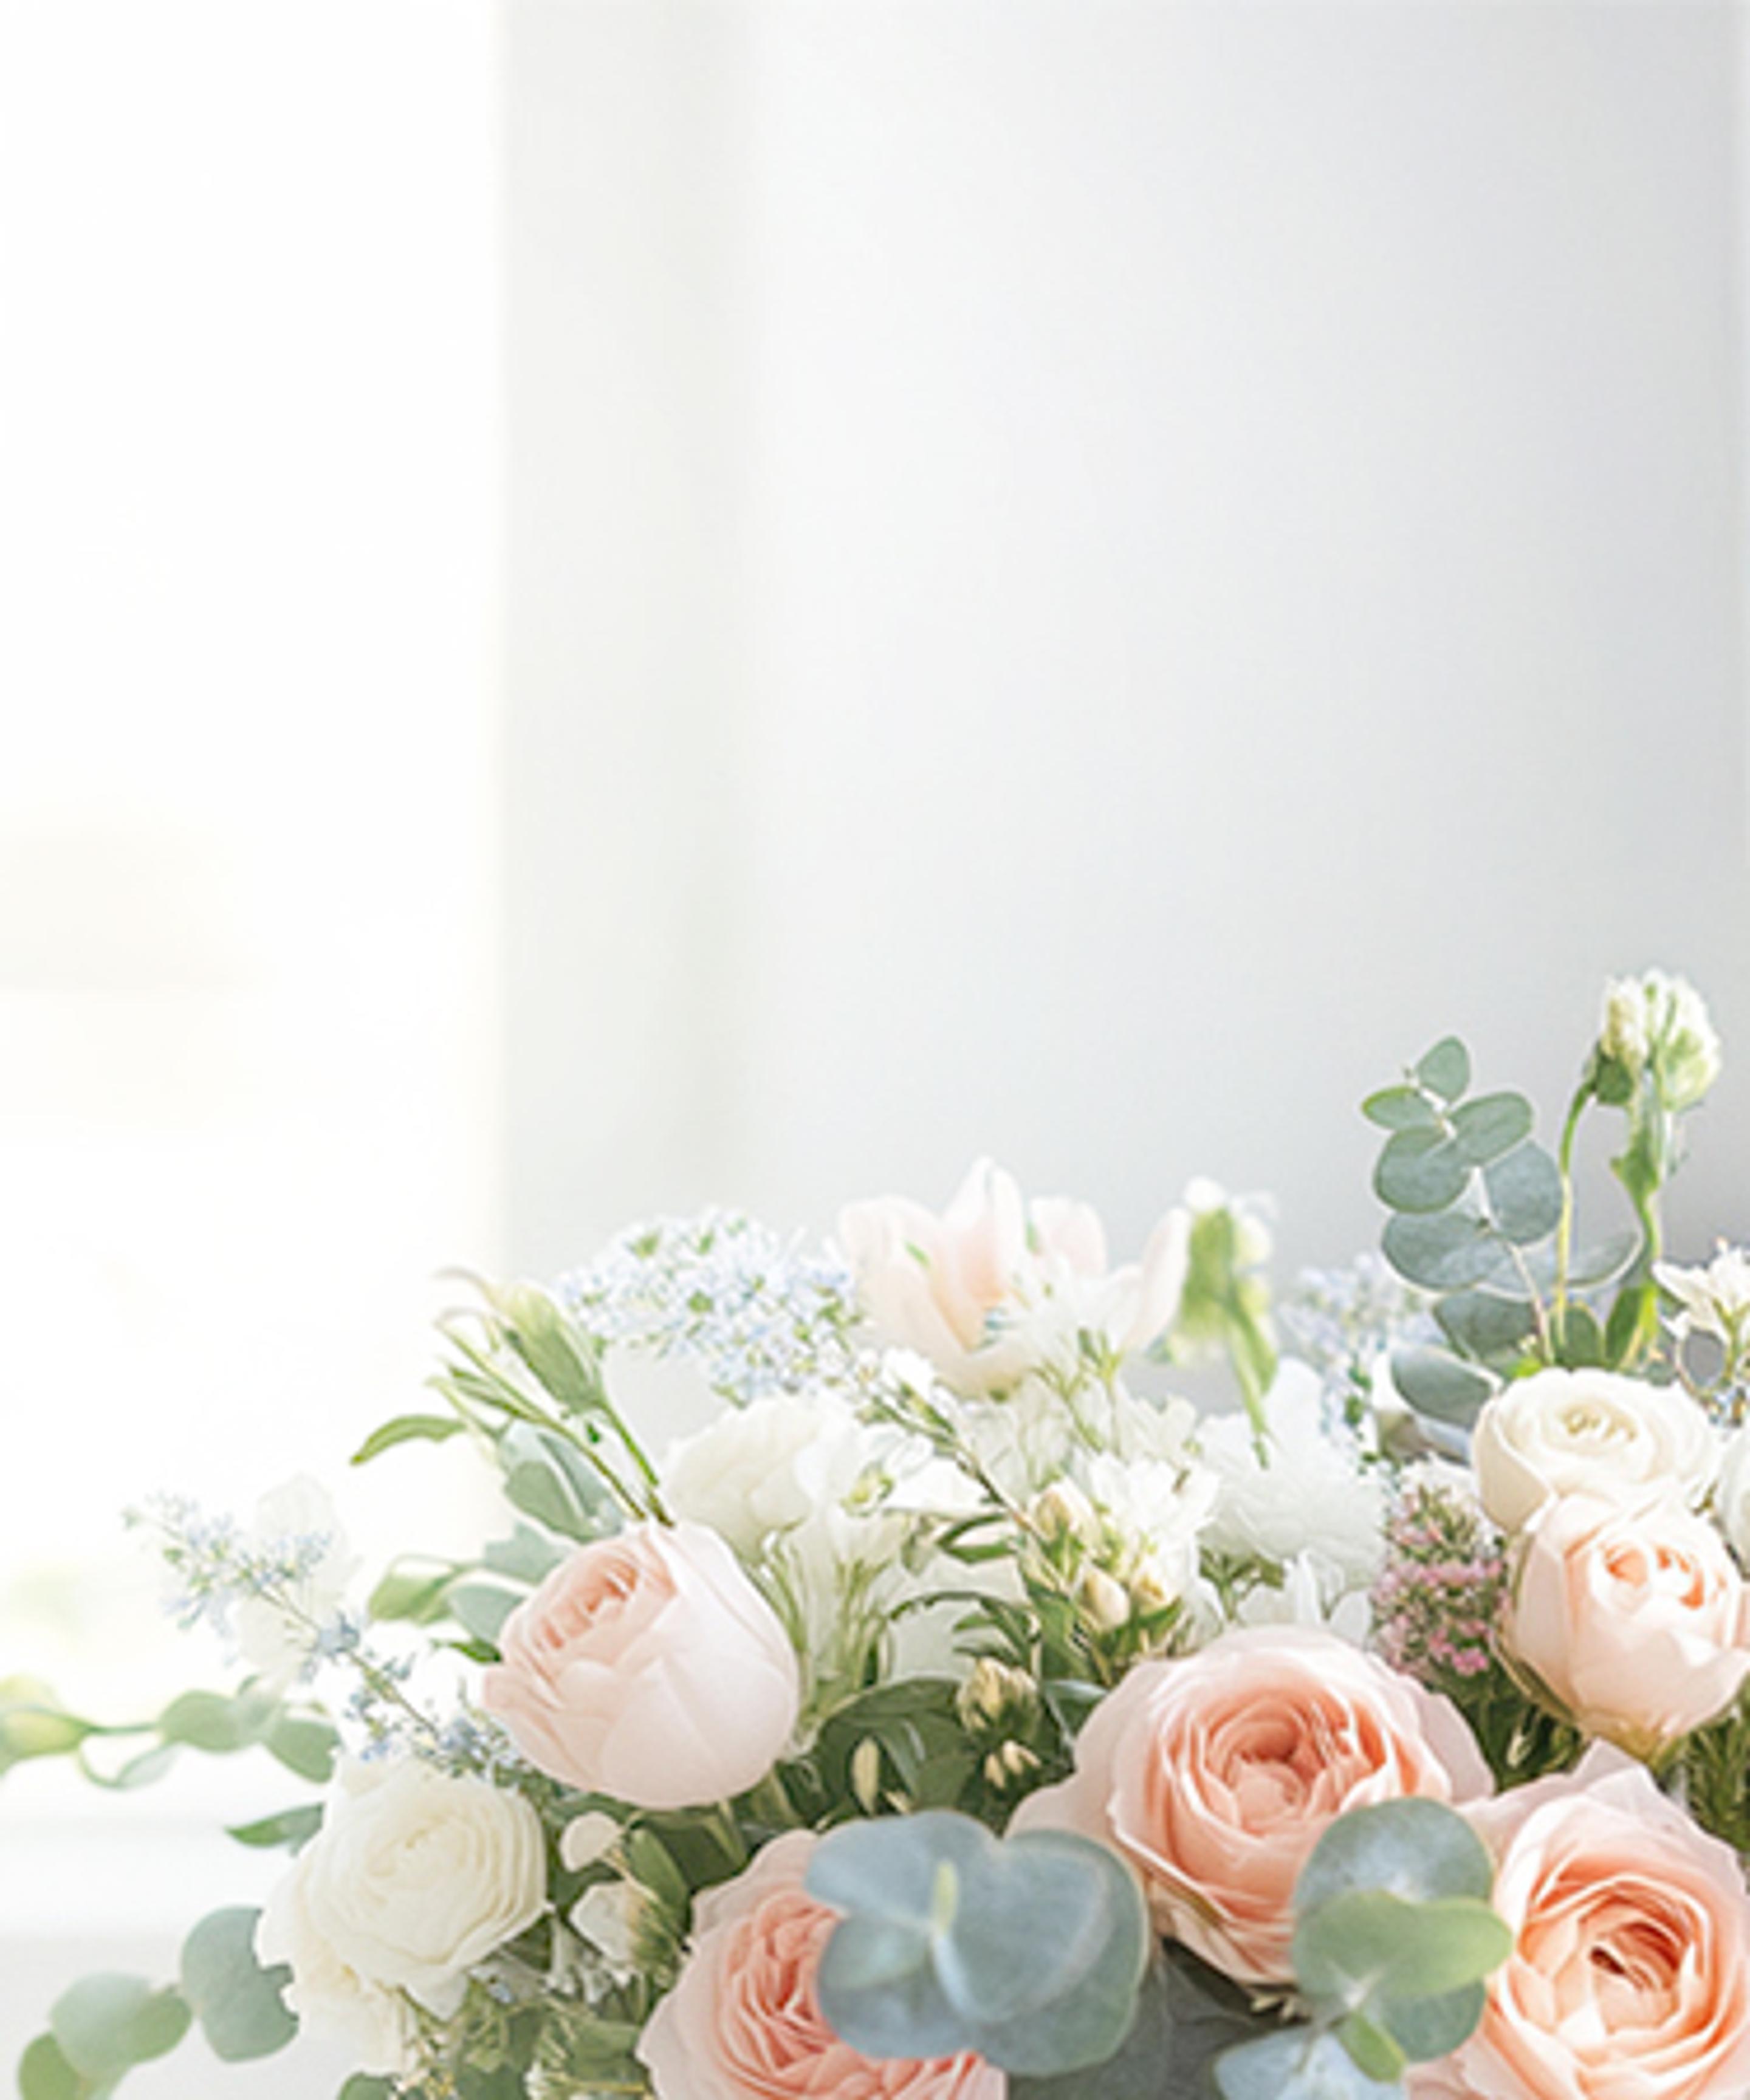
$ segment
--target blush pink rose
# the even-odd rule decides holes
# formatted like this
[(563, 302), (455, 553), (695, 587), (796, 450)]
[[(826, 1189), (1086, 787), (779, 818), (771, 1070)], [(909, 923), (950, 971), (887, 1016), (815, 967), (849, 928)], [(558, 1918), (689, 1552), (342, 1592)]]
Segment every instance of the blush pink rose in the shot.
[(1713, 1718), (1736, 1696), (1750, 1670), (1750, 1596), (1718, 1532), (1673, 1497), (1639, 1501), (1573, 1493), (1545, 1504), (1524, 1536), (1502, 1633), (1508, 1651), (1533, 1671), (1585, 1731), (1618, 1742), (1638, 1754), (1650, 1754)]
[(1176, 1313), (1188, 1259), (1190, 1216), (1183, 1208), (1170, 1211), (1153, 1233), (1140, 1261), (1110, 1269), (1104, 1229), (1090, 1206), (1061, 1198), (1025, 1202), (1014, 1178), (985, 1159), (974, 1165), (948, 1207), (940, 1216), (907, 1198), (886, 1198), (851, 1205), (840, 1214), (838, 1232), (866, 1310), (891, 1340), (925, 1355), (950, 1385), (972, 1393), (999, 1390), (1025, 1374), (1043, 1348), (1073, 1343), (1078, 1328), (1099, 1331), (1119, 1353), (1145, 1347), (1166, 1329)]
[(1236, 1980), (1259, 1983), (1292, 1981), (1292, 1893), (1301, 1868), (1328, 1824), (1347, 1810), (1408, 1795), (1460, 1802), (1488, 1793), (1490, 1777), (1463, 1719), (1442, 1699), (1322, 1629), (1281, 1625), (1230, 1632), (1190, 1658), (1137, 1665), (1093, 1712), (1078, 1742), (1073, 1776), (1023, 1802), (1014, 1828), (1065, 1828), (1113, 1845), (1139, 1873), (1158, 1928)]
[(656, 2100), (1005, 2100), (1004, 2075), (974, 2054), (928, 2060), (870, 2059), (848, 2046), (828, 2025), (816, 2001), (813, 1977), (837, 1914), (806, 1893), (803, 1882), (815, 1837), (796, 1831), (771, 1841), (738, 1878), (697, 1899), (691, 1949), (673, 1989), (659, 2002), (637, 2045), (637, 2055), (650, 2072)]
[(1644, 1769), (1602, 1747), (1592, 1751), (1577, 1772), (1527, 1786), (1471, 1811), (1471, 1820), (1498, 1860), (1492, 1903), (1515, 1933), (1514, 1952), (1490, 1980), (1483, 2017), (1471, 2036), (1444, 2062), (1413, 2070), (1407, 2082), (1413, 2100), (1739, 2100), (1750, 2088), (1750, 1904), (1735, 1855), (1661, 1794)]
[(549, 1776), (644, 1808), (666, 1809), (701, 1805), (736, 1795), (757, 1783), (785, 1749), (797, 1721), (800, 1687), (796, 1653), (781, 1623), (718, 1535), (701, 1525), (644, 1525), (577, 1549), (508, 1619), (500, 1636), (501, 1662), (484, 1672), (482, 1703), (499, 1716), (528, 1762)]

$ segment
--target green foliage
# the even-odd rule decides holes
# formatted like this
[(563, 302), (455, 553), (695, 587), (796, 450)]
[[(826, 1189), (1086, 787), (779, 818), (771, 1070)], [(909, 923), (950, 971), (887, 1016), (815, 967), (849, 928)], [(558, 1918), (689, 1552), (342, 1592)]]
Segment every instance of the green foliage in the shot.
[(281, 1992), (292, 1972), (282, 1964), (267, 1970), (256, 1959), (253, 1942), (258, 1909), (227, 1907), (209, 1915), (188, 1935), (181, 1951), (180, 1978), (183, 1995), (215, 2054), (226, 2062), (246, 2061), (271, 2054), (289, 2042), (298, 2031), (298, 2020), (285, 2005)]
[(350, 1462), (355, 1466), (364, 1464), (388, 1449), (410, 1441), (443, 1442), (465, 1432), (467, 1425), (461, 1417), (413, 1414), (395, 1417), (377, 1427), (352, 1455)]
[(818, 1983), (826, 2016), (851, 2045), (877, 2056), (932, 2056), (974, 2049), (1000, 2068), (1042, 2077), (1104, 2064), (1122, 2045), (1135, 2016), (1152, 1936), (1140, 1891), (1127, 1868), (1109, 1850), (1061, 1832), (1032, 1832), (999, 1841), (967, 1816), (936, 1812), (849, 1825), (823, 1838), (809, 1864), (809, 1891), (845, 1914), (826, 1947)]
[(1288, 2028), (1223, 2055), (1215, 2066), (1215, 2078), (1223, 2100), (1382, 2100), (1401, 2091), (1395, 2074), (1378, 2081), (1362, 2069), (1349, 2048), (1335, 2034), (1309, 2026)]
[(51, 2010), (50, 2032), (64, 2062), (92, 2093), (107, 2093), (130, 2068), (168, 2054), (183, 2038), (191, 2023), (190, 2008), (174, 1988), (156, 1989), (142, 1978), (108, 1971), (82, 1979), (64, 1992)]
[(227, 1834), (242, 1845), (258, 1849), (284, 1846), (295, 1851), (315, 1837), (320, 1827), (324, 1811), (319, 1804), (311, 1804), (287, 1810), (244, 1824), (227, 1827)]

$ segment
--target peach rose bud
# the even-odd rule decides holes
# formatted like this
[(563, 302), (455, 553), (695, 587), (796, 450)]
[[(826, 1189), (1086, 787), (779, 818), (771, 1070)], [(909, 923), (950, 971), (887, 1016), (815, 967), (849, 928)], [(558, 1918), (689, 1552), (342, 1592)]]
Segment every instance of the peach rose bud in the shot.
[(743, 1793), (762, 1778), (784, 1750), (797, 1722), (800, 1684), (796, 1654), (781, 1623), (719, 1536), (700, 1524), (645, 1525), (579, 1548), (508, 1618), (500, 1636), (501, 1662), (484, 1672), (482, 1696), (532, 1765), (551, 1777), (642, 1807), (662, 1810), (703, 1805)]

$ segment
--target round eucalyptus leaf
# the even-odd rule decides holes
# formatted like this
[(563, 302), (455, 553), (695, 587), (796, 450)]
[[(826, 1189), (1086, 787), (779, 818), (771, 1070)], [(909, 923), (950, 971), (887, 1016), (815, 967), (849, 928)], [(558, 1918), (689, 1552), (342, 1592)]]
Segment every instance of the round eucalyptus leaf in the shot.
[(1488, 1290), (1473, 1290), (1452, 1294), (1437, 1303), (1434, 1309), (1435, 1319), (1453, 1347), (1475, 1358), (1487, 1360), (1516, 1349), (1535, 1329), (1535, 1313), (1530, 1300)]
[(1520, 1246), (1539, 1241), (1554, 1231), (1562, 1211), (1563, 1183), (1554, 1159), (1540, 1146), (1527, 1141), (1491, 1163), (1483, 1170), (1485, 1187), (1498, 1229), (1510, 1240)]
[(231, 1907), (212, 1912), (193, 1928), (183, 1945), (180, 1964), (182, 1990), (215, 2054), (226, 2062), (241, 2062), (271, 2054), (293, 2040), (299, 2023), (284, 2003), (282, 1991), (292, 1972), (284, 1964), (264, 1969), (254, 1952), (254, 1932), (260, 1912), (253, 1908)]
[(886, 1919), (853, 1915), (840, 1921), (828, 1939), (817, 1972), (816, 1986), (822, 2011), (834, 2030), (851, 2046), (870, 2057), (911, 2058), (956, 2054), (970, 2046), (964, 2018), (949, 2001), (937, 1980), (928, 1935), (911, 1926)]
[(1502, 1091), (1477, 1097), (1453, 1110), (1451, 1118), (1456, 1145), (1461, 1156), (1472, 1166), (1482, 1166), (1508, 1152), (1531, 1135), (1535, 1119), (1532, 1103), (1519, 1093)]
[(1396, 2080), (1380, 2083), (1362, 2071), (1333, 2033), (1318, 2033), (1307, 2027), (1295, 2027), (1229, 2051), (1215, 2062), (1214, 2078), (1223, 2100), (1401, 2100), (1401, 2089)]
[(1439, 1114), (1426, 1093), (1418, 1087), (1400, 1085), (1385, 1088), (1367, 1097), (1362, 1104), (1362, 1114), (1378, 1126), (1391, 1132), (1434, 1126)]
[(1469, 1427), (1496, 1389), (1496, 1381), (1483, 1372), (1436, 1348), (1417, 1348), (1395, 1352), (1391, 1359), (1391, 1380), (1404, 1400), (1420, 1414)]
[(945, 1810), (848, 1824), (824, 1835), (812, 1851), (805, 1882), (809, 1894), (839, 1911), (907, 1923), (927, 1932), (937, 1924), (943, 1867), (949, 1868), (956, 1892), (967, 1875), (997, 1848), (998, 1841), (970, 1817)]
[(1378, 1999), (1436, 1996), (1479, 1980), (1492, 1972), (1512, 1952), (1512, 1932), (1485, 1902), (1463, 1896), (1410, 1901), (1382, 1890), (1353, 1889), (1338, 1893), (1303, 1911), (1293, 1941), (1294, 1968), (1298, 1983), (1311, 1996), (1355, 2005)]
[(1571, 1260), (1568, 1282), (1572, 1289), (1595, 1288), (1614, 1282), (1632, 1266), (1641, 1251), (1641, 1233), (1632, 1227), (1622, 1229), (1607, 1239), (1574, 1255)]
[(1583, 1304), (1570, 1302), (1559, 1322), (1556, 1338), (1558, 1358), (1563, 1367), (1571, 1369), (1602, 1367), (1608, 1360), (1609, 1351), (1606, 1333), (1591, 1309)]
[(469, 1635), (496, 1648), (505, 1621), (527, 1595), (527, 1591), (518, 1592), (496, 1583), (478, 1581), (456, 1582), (445, 1594), (448, 1612)]
[(1380, 1200), (1395, 1211), (1413, 1215), (1445, 1211), (1460, 1198), (1469, 1183), (1472, 1170), (1454, 1142), (1437, 1129), (1413, 1129), (1399, 1132), (1386, 1142), (1376, 1167), (1373, 1185)]
[(1470, 2034), (1481, 2019), (1487, 2001), (1486, 1984), (1478, 1981), (1448, 1993), (1432, 1996), (1393, 2000), (1378, 2008), (1378, 2018), (1410, 2062), (1431, 2062), (1452, 2054)]
[(1454, 1035), (1442, 1039), (1418, 1061), (1415, 1074), (1422, 1085), (1448, 1102), (1457, 1101), (1469, 1085), (1470, 1075), (1470, 1058), (1464, 1043)]
[(1294, 1900), (1297, 1916), (1304, 1917), (1321, 1904), (1353, 1890), (1382, 1890), (1415, 1902), (1461, 1898), (1486, 1903), (1493, 1886), (1493, 1864), (1488, 1850), (1461, 1815), (1440, 1802), (1413, 1796), (1351, 1810), (1338, 1816), (1325, 1829), (1296, 1882)]
[(130, 2067), (165, 2054), (182, 2040), (190, 2024), (190, 2009), (175, 1989), (156, 1989), (143, 1979), (122, 1974), (104, 1973), (82, 1979), (62, 1994), (51, 2010), (51, 2033), (68, 2063), (83, 2078), (99, 2088), (113, 2084)]
[(1365, 2076), (1391, 2085), (1398, 2083), (1408, 2059), (1391, 2035), (1359, 2010), (1342, 2018), (1335, 2032), (1354, 2064)]
[(1400, 1214), (1388, 1220), (1382, 1236), (1382, 1248), (1394, 1268), (1408, 1281), (1437, 1293), (1466, 1288), (1484, 1282), (1497, 1273), (1503, 1259), (1500, 1239), (1488, 1222), (1467, 1211), (1449, 1211), (1438, 1215), (1419, 1216)]
[(17, 2068), (17, 2085), (20, 2100), (90, 2100), (95, 2089), (72, 2067), (51, 2033), (37, 2036), (24, 2050)]

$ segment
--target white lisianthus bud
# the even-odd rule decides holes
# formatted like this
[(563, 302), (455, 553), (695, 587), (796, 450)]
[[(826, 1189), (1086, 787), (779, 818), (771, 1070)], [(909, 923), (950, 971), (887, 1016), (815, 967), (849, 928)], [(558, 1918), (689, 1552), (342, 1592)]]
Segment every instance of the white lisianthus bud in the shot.
[(1113, 1631), (1126, 1624), (1131, 1617), (1131, 1598), (1124, 1586), (1104, 1570), (1092, 1567), (1085, 1571), (1077, 1587), (1076, 1601), (1085, 1616), (1100, 1630)]
[(600, 1811), (588, 1811), (573, 1819), (566, 1827), (560, 1839), (560, 1859), (567, 1869), (576, 1873), (601, 1860), (620, 1838), (623, 1827), (615, 1818)]
[(962, 1722), (969, 1727), (995, 1728), (1030, 1713), (1036, 1696), (1034, 1682), (1026, 1673), (991, 1656), (977, 1659), (960, 1690), (958, 1702)]
[(1098, 1515), (1086, 1493), (1073, 1481), (1064, 1480), (1052, 1483), (1034, 1498), (1028, 1514), (1038, 1530), (1047, 1538), (1072, 1538), (1086, 1545), (1097, 1545), (1101, 1531)]

